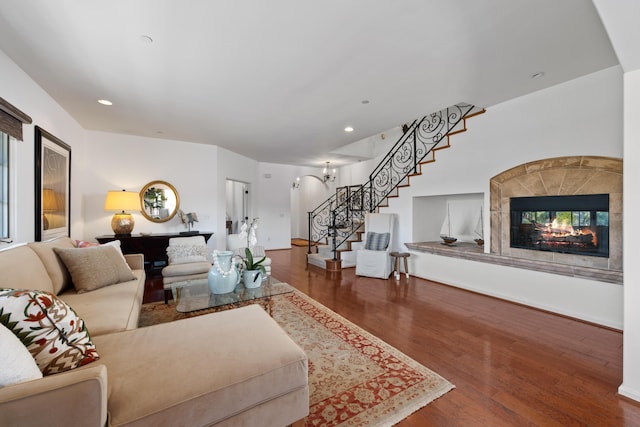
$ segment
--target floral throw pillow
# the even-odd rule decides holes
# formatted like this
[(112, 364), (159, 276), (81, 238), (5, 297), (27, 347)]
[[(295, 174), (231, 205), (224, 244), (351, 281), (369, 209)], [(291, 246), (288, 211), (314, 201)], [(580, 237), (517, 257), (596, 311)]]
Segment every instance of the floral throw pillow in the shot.
[(70, 306), (49, 292), (35, 290), (0, 289), (0, 322), (15, 334), (27, 348), (35, 360), (41, 372), (45, 375), (53, 374), (73, 369), (97, 360), (99, 356), (83, 321), (73, 310)]

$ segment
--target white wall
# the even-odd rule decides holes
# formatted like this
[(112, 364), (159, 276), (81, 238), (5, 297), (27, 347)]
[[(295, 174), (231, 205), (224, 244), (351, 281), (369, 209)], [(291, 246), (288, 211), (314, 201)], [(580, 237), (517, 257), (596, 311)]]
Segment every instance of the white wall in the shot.
[[(199, 220), (193, 228), (214, 233), (208, 245), (213, 248), (222, 249), (226, 248), (226, 179), (248, 183), (250, 191), (248, 215), (250, 219), (260, 216), (260, 210), (257, 186), (258, 178), (258, 162), (214, 145), (209, 145), (108, 133), (87, 131), (87, 138), (90, 151), (81, 183), (83, 187), (83, 211), (85, 222), (84, 239), (91, 239), (100, 234), (112, 234), (110, 227), (111, 214), (102, 210), (106, 191), (121, 188), (137, 192), (147, 183), (154, 180), (163, 180), (173, 184), (180, 196), (180, 207), (186, 212), (196, 212)], [(133, 232), (178, 232), (186, 229), (177, 216), (165, 223), (152, 223), (139, 214), (134, 214), (136, 225)]]
[[(638, 310), (638, 301), (640, 301), (640, 266), (638, 262), (640, 258), (640, 247), (636, 244), (633, 227), (624, 228), (623, 239), (623, 253), (624, 275), (624, 367), (623, 384), (620, 388), (621, 393), (636, 400), (640, 400), (640, 310)], [(632, 72), (625, 73), (624, 81), (625, 89), (625, 126), (624, 145), (625, 153), (624, 176), (624, 201), (623, 224), (634, 224), (640, 209), (640, 195), (636, 186), (640, 183), (640, 169), (638, 165), (640, 157), (640, 123), (638, 119), (640, 115), (640, 69)]]
[(260, 222), (257, 235), (259, 244), (268, 249), (282, 249), (291, 247), (291, 185), (294, 178), (292, 174), (292, 166), (269, 163), (260, 163), (258, 168), (259, 174), (257, 181), (257, 198)]
[[(322, 183), (319, 177), (321, 173), (321, 168), (317, 168), (267, 163), (259, 163), (259, 175), (257, 179), (257, 194), (258, 212), (260, 219), (260, 226), (258, 230), (258, 237), (259, 243), (269, 249), (291, 248), (291, 238), (307, 238), (308, 232), (307, 212), (315, 208), (334, 193), (338, 181)], [(291, 185), (300, 177), (300, 186), (294, 190)]]
[(85, 156), (85, 131), (55, 101), (0, 50), (0, 96), (28, 115), (33, 119), (33, 124), (23, 126), (23, 141), (11, 144), (10, 151), (12, 176), (10, 185), (12, 210), (10, 214), (12, 223), (11, 236), (14, 242), (33, 241), (35, 236), (34, 191), (34, 126), (39, 126), (71, 146), (72, 151), (71, 190), (71, 235), (76, 236), (83, 234), (83, 220), (81, 214), (81, 193), (75, 186), (75, 177), (80, 176), (82, 163)]
[[(99, 234), (111, 234), (110, 223), (111, 213), (101, 210), (107, 190), (122, 188), (138, 192), (147, 182), (158, 179), (170, 182), (179, 192), (181, 209), (198, 214), (199, 222), (194, 225), (195, 230), (215, 232), (209, 246), (219, 249), (225, 248), (226, 194), (227, 179), (247, 183), (249, 190), (249, 205), (248, 216), (250, 221), (256, 217), (260, 218), (257, 234), (259, 243), (267, 249), (290, 248), (290, 191), (294, 167), (284, 165), (264, 164), (216, 146), (98, 132), (88, 132), (90, 152), (88, 166), (82, 181), (84, 197), (85, 239), (92, 239)], [(148, 221), (140, 214), (134, 214), (136, 224), (134, 232), (176, 232), (186, 230), (178, 218), (159, 224)]]
[[(399, 226), (397, 237), (393, 243), (394, 249), (406, 250), (404, 243), (413, 241), (413, 223), (430, 220), (429, 215), (414, 213), (413, 200), (420, 197), (480, 193), (485, 195), (484, 211), (489, 212), (489, 178), (507, 169), (529, 161), (553, 157), (575, 155), (623, 156), (622, 115), (622, 72), (620, 67), (614, 67), (491, 107), (484, 114), (467, 121), (468, 131), (451, 138), (452, 147), (436, 153), (436, 162), (423, 167), (423, 176), (411, 178), (411, 186), (400, 190), (400, 197), (390, 199), (388, 208), (383, 208), (381, 212), (398, 214)], [(410, 268), (415, 275), (515, 301), (613, 327), (622, 328), (622, 286), (482, 263), (462, 261), (439, 256), (411, 252)], [(343, 176), (367, 177), (377, 162), (365, 172), (362, 162), (343, 172)], [(485, 251), (490, 247), (489, 233), (485, 233)], [(485, 215), (485, 230), (489, 230), (489, 217)], [(442, 219), (438, 218), (438, 228)]]
[(409, 260), (409, 269), (412, 274), (438, 282), (531, 306), (615, 328), (622, 329), (623, 286), (529, 270), (440, 256), (412, 251)]
[(308, 239), (308, 212), (312, 211), (335, 193), (337, 186), (348, 185), (351, 181), (343, 176), (342, 169), (337, 169), (335, 182), (330, 181), (323, 183), (321, 178), (322, 172), (322, 168), (300, 167), (294, 167), (291, 171), (293, 174), (290, 185), (298, 176), (300, 179), (300, 186), (296, 189), (291, 189), (291, 216), (292, 220), (291, 229), (291, 237), (298, 238)]
[[(636, 186), (640, 180), (640, 171), (637, 166), (640, 156), (640, 123), (637, 118), (640, 114), (640, 50), (638, 44), (640, 28), (637, 24), (637, 17), (640, 13), (640, 4), (635, 0), (619, 0), (614, 2), (603, 0), (593, 0), (596, 6), (625, 72), (624, 79), (624, 150), (625, 154), (624, 173), (624, 203), (623, 216), (625, 224), (634, 224), (640, 204), (640, 197)], [(624, 290), (624, 360), (623, 383), (619, 389), (619, 393), (636, 400), (640, 400), (640, 312), (637, 308), (637, 303), (640, 299), (640, 266), (637, 261), (640, 257), (640, 249), (635, 244), (634, 227), (626, 227), (623, 232)]]
[(475, 234), (479, 221), (484, 202), (484, 195), (480, 193), (462, 194), (438, 196), (414, 197), (412, 203), (413, 209), (412, 242), (439, 241), (442, 234), (449, 234), (448, 230), (442, 230), (444, 219), (447, 215), (447, 204), (449, 208), (449, 214), (451, 229), (450, 235), (457, 238), (457, 242), (473, 242), (477, 238), (483, 236)]
[[(225, 230), (226, 211), (225, 194), (226, 179), (243, 182), (249, 184), (249, 205), (248, 216), (250, 220), (259, 216), (259, 205), (257, 195), (258, 162), (217, 146), (218, 157), (217, 164), (211, 164), (206, 171), (207, 172), (199, 177), (207, 182), (207, 185), (217, 188), (216, 197), (212, 199), (212, 203), (216, 204), (217, 217), (216, 220), (216, 230), (219, 230), (217, 242), (217, 249), (226, 249)], [(263, 244), (259, 236), (260, 243)], [(260, 232), (259, 228), (258, 236)]]
[[(14, 226), (10, 236), (16, 242), (34, 241), (34, 125), (40, 126), (71, 146), (72, 150), (71, 193), (71, 238), (91, 240), (102, 234), (111, 234), (110, 221), (112, 214), (103, 210), (104, 198), (108, 190), (119, 189), (138, 191), (148, 182), (159, 179), (167, 181), (174, 185), (180, 194), (180, 205), (183, 210), (197, 212), (199, 221), (194, 228), (215, 233), (211, 246), (221, 249), (225, 247), (225, 182), (226, 178), (249, 183), (258, 183), (258, 162), (216, 146), (92, 131), (86, 131), (0, 50), (0, 92), (2, 97), (33, 118), (33, 125), (24, 125), (24, 141), (11, 145), (12, 179), (12, 215)], [(269, 200), (268, 208), (278, 212), (271, 234), (279, 239), (278, 247), (283, 247), (289, 235), (289, 187), (285, 185), (275, 200)], [(175, 232), (185, 230), (178, 218), (159, 224), (149, 222), (140, 213), (135, 213), (135, 232)], [(249, 217), (259, 216), (259, 204), (252, 190)]]
[[(412, 178), (410, 187), (401, 190), (401, 197), (390, 200), (390, 208), (386, 211), (411, 215), (411, 202), (413, 197), (450, 194), (485, 193), (485, 212), (488, 212), (489, 184), (490, 178), (505, 170), (528, 161), (560, 156), (579, 155), (593, 155), (622, 157), (622, 77), (620, 67), (614, 67), (609, 69), (491, 107), (483, 114), (467, 121), (468, 132), (451, 137), (452, 148), (436, 152), (436, 162), (423, 167), (423, 176)], [(411, 225), (414, 218), (408, 217), (401, 221), (398, 239), (395, 243), (400, 248), (402, 243), (411, 241)], [(485, 230), (489, 230), (489, 217), (485, 215)]]
[[(259, 243), (269, 249), (291, 248), (291, 237), (308, 239), (308, 213), (335, 193), (336, 187), (348, 185), (352, 182), (351, 169), (344, 169), (348, 175), (343, 175), (343, 169), (338, 169), (336, 181), (323, 183), (321, 179), (322, 167), (312, 167), (296, 166), (268, 163), (259, 163), (257, 180), (257, 208), (260, 219), (260, 226), (258, 232)], [(300, 177), (300, 186), (294, 190), (291, 185)]]
[[(87, 156), (80, 172), (80, 179), (75, 182), (82, 194), (82, 214), (85, 224), (83, 239), (92, 240), (97, 236), (104, 234), (114, 234), (109, 223), (113, 213), (104, 211), (103, 206), (107, 191), (122, 189), (138, 192), (148, 183), (155, 180), (167, 181), (176, 188), (180, 199), (180, 210), (197, 213), (199, 222), (195, 223), (193, 229), (201, 231), (208, 231), (224, 235), (224, 228), (218, 228), (218, 198), (217, 177), (214, 172), (217, 165), (217, 147), (207, 145), (102, 132), (87, 131)], [(153, 223), (137, 212), (133, 214), (135, 221), (134, 233), (145, 232), (160, 233), (186, 231), (178, 215), (165, 223)], [(221, 196), (224, 201), (224, 191)]]

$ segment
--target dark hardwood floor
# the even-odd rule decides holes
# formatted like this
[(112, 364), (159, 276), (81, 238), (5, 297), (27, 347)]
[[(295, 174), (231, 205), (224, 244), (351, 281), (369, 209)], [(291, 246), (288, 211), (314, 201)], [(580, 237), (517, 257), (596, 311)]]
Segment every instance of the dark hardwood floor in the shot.
[(143, 303), (147, 303), (159, 301), (164, 301), (164, 292), (163, 287), (162, 278), (161, 274), (152, 274), (146, 273), (145, 289), (143, 299)]
[[(622, 380), (622, 333), (575, 320), (418, 278), (382, 280), (355, 276), (355, 269), (346, 269), (336, 277), (332, 277), (323, 270), (305, 264), (306, 247), (294, 247), (290, 250), (269, 251), (273, 276), (290, 284), (385, 341), (452, 382), (456, 388), (412, 415), (398, 425), (407, 427), (428, 426), (640, 426), (640, 403), (619, 396), (616, 391)], [(158, 289), (154, 284), (145, 297), (145, 301), (162, 300), (161, 281)]]

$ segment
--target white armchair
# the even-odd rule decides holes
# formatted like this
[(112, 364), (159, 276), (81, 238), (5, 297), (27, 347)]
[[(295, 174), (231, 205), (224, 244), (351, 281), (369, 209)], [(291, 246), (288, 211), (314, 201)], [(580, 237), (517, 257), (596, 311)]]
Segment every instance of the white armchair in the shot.
[[(227, 250), (233, 251), (237, 255), (245, 259), (245, 249), (247, 246), (247, 237), (240, 234), (228, 234), (227, 237)], [(263, 246), (253, 246), (249, 248), (254, 259), (259, 259), (266, 255)], [(271, 259), (267, 257), (262, 264), (265, 268), (266, 274), (271, 276)]]
[(390, 255), (393, 238), (394, 218), (393, 214), (388, 214), (368, 213), (365, 217), (365, 221), (364, 248), (356, 251), (356, 275), (386, 279), (390, 276), (392, 269), (392, 264)]
[(169, 239), (169, 245), (166, 250), (168, 258), (168, 265), (162, 269), (164, 296), (167, 304), (169, 295), (172, 291), (172, 284), (181, 281), (200, 279), (207, 278), (211, 264), (208, 260), (208, 252), (205, 240), (203, 236), (194, 236), (190, 237), (177, 237)]

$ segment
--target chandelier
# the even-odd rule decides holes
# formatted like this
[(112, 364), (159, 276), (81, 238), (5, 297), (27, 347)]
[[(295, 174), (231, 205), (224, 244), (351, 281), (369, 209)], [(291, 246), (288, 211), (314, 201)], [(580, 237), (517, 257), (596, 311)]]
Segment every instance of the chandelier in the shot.
[[(334, 182), (336, 178), (336, 168), (330, 168), (330, 163), (331, 162), (327, 161), (325, 166), (323, 169), (321, 178), (317, 175), (306, 175), (304, 176), (312, 177), (319, 180), (324, 183), (330, 182)], [(297, 177), (292, 183), (292, 189), (294, 190), (300, 188), (300, 182), (301, 178)]]
[(329, 181), (333, 182), (336, 178), (336, 170), (337, 169), (333, 168), (330, 174), (330, 170), (329, 167), (331, 162), (327, 161), (325, 166), (323, 170), (323, 182), (325, 183)]

